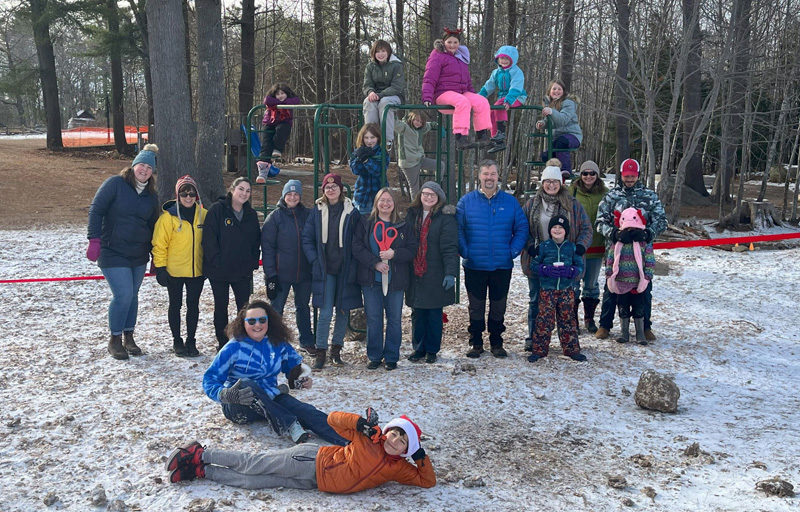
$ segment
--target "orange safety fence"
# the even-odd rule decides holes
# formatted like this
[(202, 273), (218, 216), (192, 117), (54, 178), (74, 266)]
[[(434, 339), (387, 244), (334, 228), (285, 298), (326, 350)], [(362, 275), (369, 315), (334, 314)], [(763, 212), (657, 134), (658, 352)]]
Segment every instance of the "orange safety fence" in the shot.
[[(102, 127), (80, 127), (71, 129), (62, 130), (62, 137), (63, 145), (69, 147), (80, 147), (91, 146), (114, 145), (114, 139), (113, 130)], [(129, 144), (136, 144), (138, 141), (137, 134), (141, 133), (144, 139), (147, 140), (148, 127), (125, 126), (126, 140)]]

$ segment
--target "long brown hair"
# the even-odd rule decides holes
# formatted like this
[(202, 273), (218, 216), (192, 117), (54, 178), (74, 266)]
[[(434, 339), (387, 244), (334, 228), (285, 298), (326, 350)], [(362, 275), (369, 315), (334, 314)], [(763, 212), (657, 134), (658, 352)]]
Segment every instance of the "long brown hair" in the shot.
[(266, 335), (269, 341), (273, 346), (277, 346), (284, 342), (290, 343), (293, 337), (291, 332), (285, 324), (282, 317), (273, 307), (263, 300), (255, 300), (250, 302), (240, 309), (236, 317), (228, 325), (226, 329), (226, 335), (231, 339), (241, 340), (247, 337), (244, 321), (247, 311), (251, 309), (261, 308), (265, 310), (268, 320), (268, 326)]
[(371, 211), (369, 215), (369, 219), (376, 222), (379, 218), (378, 206), (378, 200), (384, 193), (388, 193), (391, 198), (392, 198), (394, 205), (389, 221), (396, 224), (398, 222), (397, 201), (394, 195), (389, 187), (383, 187), (378, 191), (374, 197), (373, 206)]
[(381, 129), (379, 125), (375, 123), (368, 123), (363, 125), (357, 135), (355, 146), (357, 148), (364, 146), (364, 135), (369, 132), (370, 133), (377, 138), (377, 145), (381, 145)]
[(387, 51), (387, 61), (388, 63), (393, 51), (391, 45), (386, 41), (381, 39), (377, 39), (373, 44), (369, 52), (370, 59), (376, 62), (378, 62), (375, 56), (376, 52), (382, 49)]
[[(553, 79), (549, 84), (546, 90), (545, 94), (549, 101), (549, 107), (560, 111), (564, 100), (567, 98), (568, 93), (567, 89), (564, 84), (564, 82), (559, 79)], [(562, 96), (558, 100), (554, 100), (550, 98), (550, 94), (552, 87), (555, 84), (561, 85), (563, 92)]]
[[(136, 185), (137, 181), (132, 166), (129, 166), (122, 169), (119, 174), (132, 188), (136, 189)], [(155, 174), (152, 174), (146, 183), (145, 189), (149, 195), (156, 195), (155, 180)]]
[[(423, 206), (421, 202), (421, 197), (422, 189), (427, 188), (423, 186), (408, 208), (409, 210), (414, 209), (420, 211), (420, 218), (422, 217), (421, 213), (423, 210)], [(437, 195), (437, 203), (430, 209), (429, 215), (432, 215), (439, 211), (447, 202), (443, 200)]]

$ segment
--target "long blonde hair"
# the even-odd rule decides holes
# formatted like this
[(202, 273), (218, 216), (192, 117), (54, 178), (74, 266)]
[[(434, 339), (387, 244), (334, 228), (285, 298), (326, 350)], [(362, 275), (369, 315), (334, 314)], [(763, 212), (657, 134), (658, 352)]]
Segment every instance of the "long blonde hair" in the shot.
[(393, 201), (394, 205), (390, 218), (390, 222), (394, 223), (398, 223), (397, 201), (393, 193), (390, 188), (384, 187), (379, 190), (376, 194), (374, 198), (373, 205), (372, 209), (369, 215), (369, 219), (373, 221), (378, 220), (379, 213), (377, 207), (378, 201), (381, 196), (385, 193), (389, 194)]

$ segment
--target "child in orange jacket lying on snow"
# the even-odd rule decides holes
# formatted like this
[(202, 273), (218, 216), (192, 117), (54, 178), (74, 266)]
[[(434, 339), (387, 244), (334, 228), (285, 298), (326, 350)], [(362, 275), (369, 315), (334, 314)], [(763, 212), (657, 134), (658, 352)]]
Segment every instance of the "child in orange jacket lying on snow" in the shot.
[[(331, 412), (327, 422), (342, 436), (352, 441), (346, 446), (320, 446), (310, 443), (302, 443), (290, 448), (257, 453), (253, 453), (207, 449), (196, 442), (173, 451), (167, 462), (171, 482), (175, 482), (204, 478), (225, 484), (250, 489), (282, 487), (305, 489), (318, 489), (325, 492), (345, 494), (376, 487), (390, 481), (427, 488), (435, 486), (436, 480), (432, 463), (419, 444), (420, 428), (404, 415), (394, 419), (385, 425), (382, 432), (377, 425), (378, 415), (369, 407), (366, 418), (351, 413)], [(416, 465), (409, 463), (405, 458), (410, 456)]]

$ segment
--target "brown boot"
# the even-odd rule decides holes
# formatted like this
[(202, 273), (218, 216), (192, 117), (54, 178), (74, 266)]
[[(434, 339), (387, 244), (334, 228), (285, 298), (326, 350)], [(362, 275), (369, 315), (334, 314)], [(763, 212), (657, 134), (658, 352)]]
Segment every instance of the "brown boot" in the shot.
[(108, 346), (108, 350), (112, 357), (119, 360), (125, 360), (129, 357), (127, 352), (123, 346), (122, 341), (122, 335), (115, 335), (111, 334)]
[(340, 345), (331, 345), (331, 351), (330, 360), (332, 365), (338, 367), (344, 366), (345, 364), (341, 358), (341, 349), (344, 348)]
[(646, 329), (644, 332), (645, 339), (648, 341), (654, 341), (657, 339), (655, 333), (651, 330), (653, 329)]
[(594, 336), (598, 339), (608, 339), (610, 334), (609, 330), (601, 326), (601, 328), (600, 326)]
[(142, 351), (136, 344), (133, 337), (133, 331), (123, 331), (124, 339), (123, 346), (124, 348), (130, 356), (138, 356), (142, 355)]
[(320, 370), (323, 368), (327, 358), (327, 350), (323, 349), (318, 349), (315, 355), (315, 359), (314, 363), (312, 367), (313, 370)]

